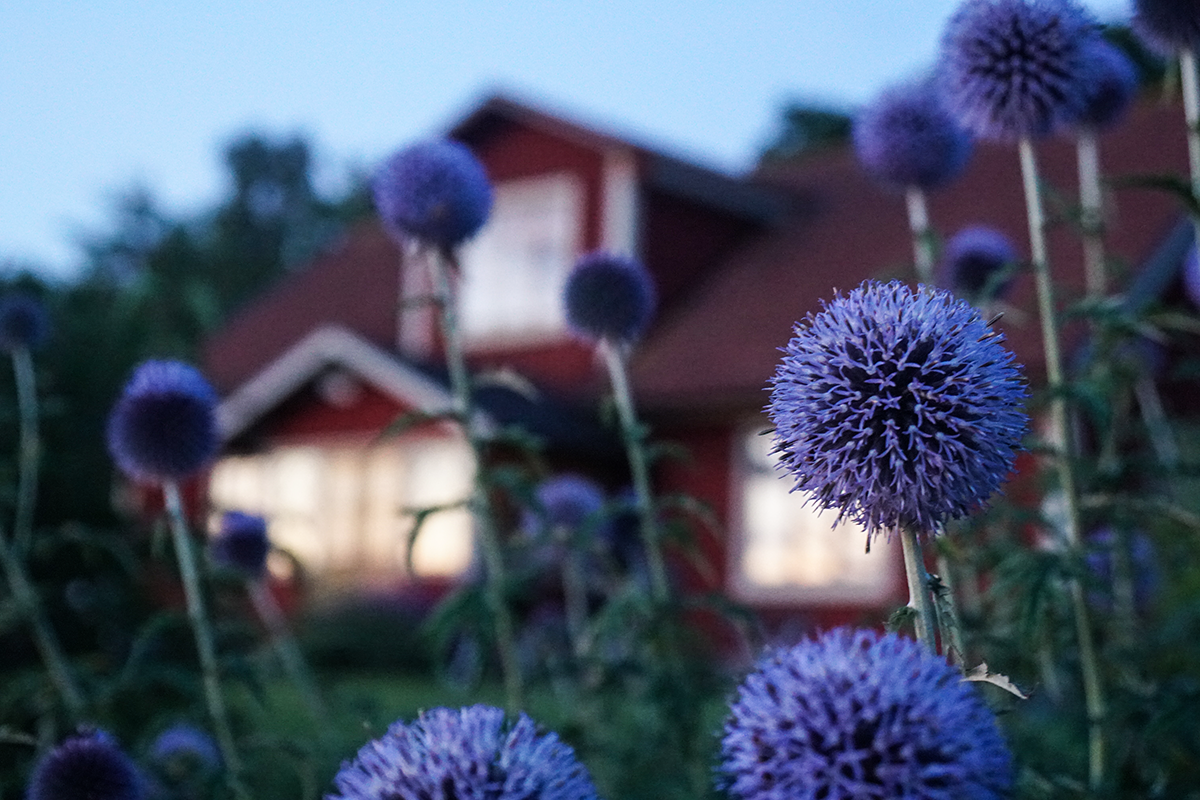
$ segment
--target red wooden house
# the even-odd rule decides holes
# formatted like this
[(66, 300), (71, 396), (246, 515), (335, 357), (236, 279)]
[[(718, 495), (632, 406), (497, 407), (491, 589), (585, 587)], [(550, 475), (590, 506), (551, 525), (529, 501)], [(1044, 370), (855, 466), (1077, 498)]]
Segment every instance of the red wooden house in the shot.
[[(794, 323), (839, 289), (851, 289), (867, 277), (910, 277), (911, 247), (902, 197), (879, 188), (863, 175), (850, 151), (839, 148), (741, 177), (723, 175), (502, 97), (483, 103), (446, 133), (473, 148), (494, 180), (495, 206), (489, 223), (463, 254), (462, 306), (469, 361), (476, 370), (520, 374), (538, 388), (536, 397), (499, 387), (482, 398), (483, 412), (494, 423), (522, 422), (546, 439), (551, 460), (563, 469), (590, 470), (619, 484), (623, 461), (594, 412), (608, 385), (591, 350), (568, 335), (559, 303), (562, 284), (577, 255), (597, 247), (640, 256), (659, 286), (660, 311), (631, 361), (637, 402), (656, 437), (684, 445), (691, 459), (662, 466), (655, 477), (661, 491), (684, 491), (710, 504), (721, 524), (721, 540), (706, 540), (718, 585), (743, 602), (833, 620), (881, 609), (904, 596), (898, 555), (881, 542), (866, 556), (862, 532), (815, 514), (772, 467), (764, 413), (765, 390)], [(467, 486), (469, 456), (453, 430), (429, 426), (384, 440), (377, 434), (406, 409), (435, 410), (448, 404), (433, 317), (415, 300), (427, 291), (422, 270), (374, 223), (366, 223), (234, 317), (206, 346), (205, 369), (224, 397), (220, 412), (227, 447), (210, 480), (213, 502), (267, 514), (275, 541), (332, 584), (393, 585), (406, 580), (403, 557), (407, 519), (395, 509), (457, 500)], [(1128, 187), (1110, 194), (1110, 249), (1133, 279), (1145, 272), (1143, 291), (1161, 293), (1188, 245), (1174, 200), (1162, 193)], [(981, 145), (963, 179), (930, 199), (933, 224), (945, 233), (976, 222), (999, 226), (1021, 244), (1028, 238), (1015, 151)], [(1183, 173), (1187, 165), (1182, 114), (1176, 105), (1142, 104), (1124, 125), (1101, 139), (1104, 163), (1113, 174)], [(452, 576), (465, 568), (471, 556), (470, 524), (460, 511), (435, 516), (418, 541), (414, 568), (421, 575)], [(1031, 279), (1023, 275), (1001, 326), (1031, 374), (1042, 368)], [(1081, 248), (1064, 224), (1050, 238), (1055, 270), (1069, 298), (1082, 287)], [(1067, 198), (1074, 197), (1074, 148), (1056, 140), (1040, 149), (1047, 178)]]

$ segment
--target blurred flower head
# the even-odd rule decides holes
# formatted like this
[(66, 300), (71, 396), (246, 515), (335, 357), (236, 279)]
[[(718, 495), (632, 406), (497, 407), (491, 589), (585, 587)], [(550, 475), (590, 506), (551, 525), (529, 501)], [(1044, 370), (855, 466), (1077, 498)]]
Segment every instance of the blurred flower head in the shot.
[(137, 367), (110, 414), (107, 433), (109, 450), (120, 470), (131, 478), (151, 482), (186, 479), (205, 467), (216, 453), (218, 438), (214, 413), (217, 400), (215, 392), (198, 370), (182, 362), (149, 360)]
[(1139, 80), (1136, 67), (1125, 52), (1102, 37), (1090, 37), (1084, 47), (1084, 101), (1075, 124), (1101, 128), (1114, 124), (1122, 118), (1134, 99), (1139, 87)]
[(573, 330), (586, 338), (627, 344), (639, 338), (650, 323), (656, 302), (656, 291), (650, 274), (639, 261), (604, 252), (594, 252), (584, 256), (577, 262), (568, 279), (564, 294), (567, 321)]
[(789, 648), (769, 652), (740, 686), (726, 722), (722, 741), (721, 774), (737, 800), (781, 800), (785, 798), (823, 798), (952, 800), (1005, 798), (1011, 783), (1010, 754), (991, 712), (957, 670), (914, 641), (891, 634), (838, 629)]
[(398, 238), (410, 237), (439, 247), (454, 247), (474, 235), (486, 221), (492, 205), (492, 189), (483, 166), (465, 145), (451, 140), (434, 140), (416, 144), (398, 152), (384, 162), (374, 177), (373, 188), (376, 207), (386, 227)]
[(1200, 255), (1196, 246), (1192, 245), (1185, 254), (1182, 270), (1182, 284), (1184, 293), (1194, 308), (1200, 309)]
[(596, 790), (585, 767), (577, 761), (573, 750), (552, 733), (540, 733), (532, 720), (522, 714), (513, 724), (508, 722), (502, 709), (478, 705), (458, 710), (439, 708), (424, 712), (412, 724), (394, 723), (382, 737), (366, 744), (352, 761), (344, 764), (334, 780), (337, 793), (327, 796), (332, 800), (428, 800), (432, 798), (486, 798), (490, 800), (597, 800)]
[(954, 293), (971, 302), (986, 301), (999, 298), (1006, 294), (1012, 283), (1012, 273), (1018, 261), (1017, 253), (1010, 239), (997, 229), (983, 225), (973, 225), (960, 230), (949, 239), (942, 256), (941, 277)]
[(859, 114), (854, 123), (853, 138), (858, 159), (869, 174), (884, 183), (899, 188), (915, 187), (931, 189), (949, 182), (959, 175), (966, 164), (972, 148), (969, 136), (943, 107), (932, 84), (927, 81), (896, 86), (886, 90)]
[(229, 511), (222, 515), (220, 529), (211, 544), (210, 552), (215, 563), (243, 574), (251, 578), (260, 578), (265, 575), (270, 546), (265, 518), (236, 511)]
[(535, 493), (537, 503), (544, 513), (546, 523), (551, 527), (579, 528), (589, 517), (599, 511), (605, 501), (604, 491), (596, 482), (582, 476), (573, 474), (563, 474), (546, 479), (539, 484)]
[(49, 318), (44, 304), (33, 295), (23, 292), (13, 292), (0, 299), (0, 348), (10, 352), (23, 348), (34, 349), (44, 342), (49, 329)]
[(1128, 570), (1129, 587), (1132, 591), (1131, 599), (1137, 611), (1144, 611), (1150, 607), (1161, 583), (1161, 575), (1155, 550), (1152, 540), (1143, 531), (1131, 531), (1121, 535), (1109, 527), (1103, 527), (1089, 534), (1086, 538), (1085, 564), (1095, 586), (1094, 590), (1088, 593), (1088, 600), (1093, 606), (1107, 611), (1113, 607), (1113, 600), (1120, 571), (1118, 558), (1122, 556), (1125, 562), (1123, 568)]
[(134, 764), (122, 751), (111, 736), (101, 730), (70, 737), (46, 754), (34, 767), (27, 790), (26, 800), (136, 800), (142, 796), (141, 780)]
[(977, 138), (1008, 141), (1047, 134), (1068, 120), (1077, 118), (1084, 103), (1084, 43), (1096, 35), (1094, 22), (1088, 13), (1073, 0), (966, 0), (948, 22), (941, 44), (941, 78), (944, 102), (961, 124)]
[(1134, 0), (1133, 28), (1155, 49), (1164, 54), (1170, 55), (1184, 48), (1200, 48), (1200, 5), (1194, 0)]
[(870, 280), (846, 295), (840, 295), (798, 325), (775, 375), (768, 410), (775, 425), (775, 444), (784, 466), (816, 507), (835, 510), (873, 532), (901, 525), (922, 534), (934, 533), (947, 520), (963, 516), (993, 493), (1011, 469), (1029, 420), (1022, 404), (1028, 393), (1012, 355), (1001, 344), (1003, 336), (986, 325), (975, 308), (945, 292), (924, 288), (916, 293), (900, 282), (882, 284)]

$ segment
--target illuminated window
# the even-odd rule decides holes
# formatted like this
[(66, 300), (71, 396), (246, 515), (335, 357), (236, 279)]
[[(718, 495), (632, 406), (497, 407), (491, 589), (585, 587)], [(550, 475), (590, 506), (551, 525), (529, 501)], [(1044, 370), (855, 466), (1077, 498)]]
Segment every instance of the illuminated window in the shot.
[[(321, 576), (350, 575), (356, 580), (393, 579), (405, 572), (405, 549), (414, 518), (403, 510), (449, 504), (465, 499), (472, 485), (472, 453), (461, 439), (446, 438), (412, 438), (377, 446), (349, 441), (318, 446), (287, 446), (259, 455), (224, 457), (214, 467), (210, 481), (210, 496), (215, 511), (236, 510), (262, 515), (269, 521), (271, 541), (294, 555), (309, 571)], [(465, 509), (441, 512), (428, 518), (413, 551), (413, 570), (419, 576), (456, 576), (469, 566), (473, 552), (471, 521)]]
[(461, 293), (461, 317), (464, 336), (470, 341), (518, 341), (554, 337), (566, 331), (561, 297), (566, 278), (580, 248), (583, 192), (580, 180), (569, 172), (548, 175), (502, 183), (495, 187), (493, 212), (479, 235), (462, 249), (463, 283)]
[(834, 528), (835, 512), (817, 512), (800, 493), (791, 492), (793, 479), (776, 469), (777, 457), (770, 452), (774, 441), (757, 427), (736, 437), (733, 508), (735, 533), (730, 550), (730, 574), (733, 594), (744, 601), (828, 604), (868, 604), (887, 600), (894, 594), (897, 577), (895, 552), (882, 536), (874, 539), (869, 555), (865, 553), (866, 532), (858, 525), (844, 520)]

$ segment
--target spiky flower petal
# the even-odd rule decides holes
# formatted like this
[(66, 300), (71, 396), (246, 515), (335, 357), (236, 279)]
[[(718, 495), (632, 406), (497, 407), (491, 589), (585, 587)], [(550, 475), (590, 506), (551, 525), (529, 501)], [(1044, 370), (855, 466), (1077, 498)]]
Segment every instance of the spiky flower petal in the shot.
[(1193, 0), (1134, 0), (1133, 28), (1149, 43), (1164, 54), (1171, 54), (1183, 48), (1200, 49), (1200, 5)]
[(989, 328), (974, 308), (946, 292), (926, 288), (915, 293), (903, 284), (868, 281), (798, 324), (775, 375), (768, 410), (775, 425), (775, 443), (783, 465), (796, 478), (796, 489), (808, 493), (811, 503), (857, 521), (869, 531), (904, 526), (923, 534), (935, 532), (945, 520), (960, 517), (989, 498), (1011, 469), (1029, 420), (1022, 406), (1027, 392), (1011, 353), (1001, 346), (1002, 334)]
[(721, 770), (733, 796), (741, 800), (887, 800), (903, 798), (926, 800), (991, 800), (1005, 796), (1011, 783), (1010, 755), (991, 712), (957, 670), (919, 644), (893, 634), (838, 629), (789, 648), (769, 652), (741, 685), (723, 733)]
[(864, 168), (877, 179), (896, 188), (916, 187), (930, 189), (945, 184), (959, 175), (971, 154), (971, 141), (966, 132), (942, 106), (933, 86), (927, 81), (888, 88), (858, 115), (854, 123), (853, 138), (857, 155)]
[(581, 258), (572, 270), (565, 288), (564, 299), (568, 323), (578, 333), (589, 339), (604, 339), (621, 343), (631, 342), (641, 335), (650, 322), (656, 301), (656, 294), (653, 282), (645, 267), (639, 261), (604, 252), (593, 252)]
[(947, 107), (965, 128), (978, 138), (1012, 141), (1026, 136), (1035, 137), (1047, 134), (1067, 120), (1077, 118), (1084, 103), (1083, 84), (1083, 43), (1096, 35), (1091, 16), (1073, 0), (966, 0), (949, 21), (941, 42), (942, 88)]
[(137, 368), (111, 412), (108, 428), (108, 443), (110, 452), (121, 471), (135, 479), (152, 482), (186, 479), (205, 467), (215, 454), (218, 444), (215, 416), (216, 393), (197, 369), (181, 362), (150, 360)]
[(1013, 272), (1018, 260), (1017, 253), (1010, 239), (997, 229), (983, 225), (972, 225), (960, 230), (949, 239), (944, 252), (940, 271), (943, 279), (953, 292), (971, 302), (991, 300), (1003, 296), (1011, 286)]
[(31, 349), (35, 348), (45, 340), (49, 325), (48, 315), (42, 302), (32, 295), (24, 292), (13, 292), (0, 299), (0, 348), (10, 352), (22, 347)]
[(596, 792), (586, 768), (576, 760), (573, 750), (552, 733), (540, 734), (535, 723), (523, 714), (513, 724), (506, 721), (504, 711), (483, 704), (457, 710), (438, 708), (424, 712), (412, 724), (394, 723), (384, 736), (365, 745), (352, 762), (344, 764), (334, 780), (337, 790), (328, 800), (442, 800), (477, 798), (481, 800), (597, 800)]
[(265, 573), (267, 560), (271, 547), (267, 532), (266, 521), (260, 516), (230, 510), (222, 515), (219, 533), (212, 542), (210, 550), (213, 559), (217, 564), (232, 569), (252, 578), (261, 578)]
[(27, 790), (26, 800), (136, 800), (142, 796), (141, 783), (136, 768), (110, 735), (100, 730), (67, 739), (44, 756), (34, 768)]
[(456, 246), (475, 234), (486, 221), (492, 205), (492, 189), (483, 166), (465, 145), (451, 140), (434, 140), (413, 145), (395, 154), (384, 163), (375, 176), (373, 186), (376, 207), (386, 227), (399, 238), (411, 237), (429, 244), (445, 247)]
[(1130, 58), (1122, 50), (1101, 37), (1092, 37), (1084, 47), (1084, 103), (1075, 124), (1103, 128), (1114, 124), (1122, 118), (1134, 99), (1138, 88), (1138, 77), (1136, 68)]

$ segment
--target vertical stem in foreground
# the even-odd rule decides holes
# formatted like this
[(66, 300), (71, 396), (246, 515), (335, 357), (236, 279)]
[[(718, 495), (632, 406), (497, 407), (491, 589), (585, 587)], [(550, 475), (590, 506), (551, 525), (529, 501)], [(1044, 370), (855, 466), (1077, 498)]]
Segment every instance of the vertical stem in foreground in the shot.
[[(1189, 48), (1182, 48), (1179, 53), (1182, 91), (1187, 129), (1187, 137), (1191, 176), (1192, 195), (1200, 202), (1200, 77), (1197, 73), (1197, 65), (1196, 52)], [(1195, 245), (1200, 248), (1200, 216), (1192, 216), (1195, 229)]]
[(1097, 131), (1090, 126), (1084, 126), (1078, 133), (1076, 144), (1079, 182), (1080, 214), (1085, 262), (1086, 292), (1089, 299), (1096, 300), (1102, 298), (1107, 290), (1107, 276), (1106, 257), (1103, 237), (1104, 231), (1103, 194), (1102, 190)]
[(911, 186), (906, 189), (906, 202), (913, 243), (917, 278), (920, 283), (930, 286), (934, 286), (934, 261), (933, 234), (929, 224), (928, 209), (924, 190), (917, 186)]
[(452, 392), (461, 424), (473, 453), (475, 472), (470, 507), (479, 537), (486, 572), (484, 584), (485, 597), (494, 622), (508, 709), (512, 713), (520, 711), (523, 705), (523, 689), (516, 652), (514, 629), (504, 592), (506, 582), (502, 548), (492, 517), (491, 501), (483, 477), (485, 455), (483, 438), (477, 428), (471, 383), (467, 369), (458, 320), (456, 297), (451, 279), (451, 271), (454, 265), (453, 254), (447, 250), (429, 248), (438, 313)]
[[(1048, 384), (1051, 395), (1051, 425), (1059, 446), (1056, 463), (1066, 510), (1066, 540), (1071, 550), (1077, 551), (1081, 545), (1080, 517), (1071, 443), (1072, 439), (1064, 390), (1064, 378), (1049, 263), (1044, 231), (1045, 219), (1040, 192), (1036, 158), (1032, 142), (1027, 136), (1018, 142), (1030, 233), (1032, 264), (1037, 292)], [(1069, 583), (1080, 653), (1081, 669), (1089, 726), (1089, 785), (1096, 790), (1103, 779), (1105, 753), (1103, 727), (1106, 705), (1100, 677), (1099, 665), (1083, 588), (1077, 579)]]
[(260, 578), (250, 581), (247, 586), (248, 593), (257, 614), (264, 625), (286, 671), (298, 690), (314, 722), (323, 727), (326, 721), (325, 707), (302, 654), (288, 627), (286, 620), (265, 579)]
[(651, 491), (648, 460), (643, 433), (636, 416), (625, 359), (619, 345), (606, 339), (598, 344), (604, 356), (612, 385), (622, 433), (628, 457), (642, 535), (648, 561), (653, 594), (657, 601), (664, 602), (669, 596), (669, 586), (662, 552), (659, 528)]
[(901, 539), (909, 594), (908, 606), (915, 612), (916, 618), (914, 625), (917, 639), (935, 654), (938, 652), (936, 635), (934, 627), (934, 610), (930, 595), (928, 579), (923, 558), (922, 549), (916, 533), (904, 526), (898, 526), (897, 531)]
[(206, 613), (202, 588), (178, 485), (175, 481), (164, 481), (162, 486), (169, 525), (184, 587), (188, 619), (192, 629), (200, 661), (205, 698), (225, 765), (227, 779), (231, 789), (242, 798), (249, 797), (240, 781), (241, 766), (236, 750), (221, 689), (212, 627)]
[(27, 553), (32, 543), (33, 531), (33, 517), (36, 500), (40, 454), (40, 440), (38, 426), (38, 408), (34, 368), (30, 352), (27, 347), (22, 346), (15, 349), (12, 354), (15, 378), (20, 426), (18, 492), (17, 496), (13, 531), (18, 553)]

